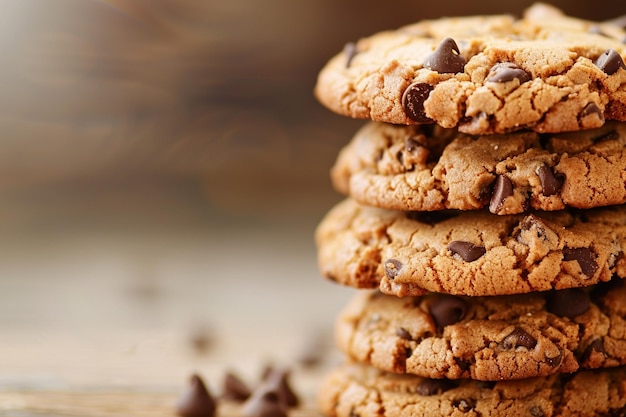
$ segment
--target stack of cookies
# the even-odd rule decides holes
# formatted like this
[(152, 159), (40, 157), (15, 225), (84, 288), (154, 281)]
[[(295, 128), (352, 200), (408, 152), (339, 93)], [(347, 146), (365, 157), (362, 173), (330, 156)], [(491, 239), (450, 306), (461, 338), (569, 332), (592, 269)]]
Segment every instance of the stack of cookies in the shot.
[(339, 154), (331, 172), (332, 185), (347, 197), (328, 212), (316, 230), (319, 266), (325, 278), (359, 289), (335, 321), (336, 346), (346, 355), (346, 362), (330, 372), (319, 389), (318, 404), (327, 417), (472, 416), (626, 416), (626, 406), (626, 230), (626, 21), (592, 22), (571, 17), (546, 4), (534, 4), (521, 18), (505, 15), (459, 17), (428, 20), (359, 40), (330, 60), (320, 73), (314, 93), (320, 102), (335, 113), (368, 120)]

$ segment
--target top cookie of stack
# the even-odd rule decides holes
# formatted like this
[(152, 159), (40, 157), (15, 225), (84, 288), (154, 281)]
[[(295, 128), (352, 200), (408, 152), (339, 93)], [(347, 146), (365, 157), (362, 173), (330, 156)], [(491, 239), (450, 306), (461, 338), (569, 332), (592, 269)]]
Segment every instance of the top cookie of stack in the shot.
[(520, 20), (508, 15), (474, 16), (421, 21), (394, 31), (381, 32), (347, 45), (344, 51), (332, 58), (320, 72), (315, 89), (315, 95), (321, 103), (336, 113), (352, 117), (404, 125), (433, 123), (471, 134), (505, 133), (523, 129), (530, 129), (540, 133), (574, 131), (601, 127), (606, 120), (626, 121), (626, 67), (622, 57), (626, 55), (626, 31), (617, 24), (592, 22), (567, 16), (554, 7), (539, 3), (529, 8)]

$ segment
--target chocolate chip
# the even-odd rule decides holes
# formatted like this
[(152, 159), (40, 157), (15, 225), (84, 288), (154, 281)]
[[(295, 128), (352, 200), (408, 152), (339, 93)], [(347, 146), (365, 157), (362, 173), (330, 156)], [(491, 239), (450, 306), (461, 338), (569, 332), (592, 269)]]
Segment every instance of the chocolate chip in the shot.
[(498, 175), (495, 184), (494, 189), (490, 203), (489, 208), (490, 212), (497, 213), (501, 209), (504, 202), (509, 196), (513, 195), (513, 185), (510, 179), (503, 175)]
[(416, 392), (421, 395), (426, 396), (439, 395), (444, 392), (456, 387), (456, 384), (452, 380), (442, 379), (425, 379), (416, 387)]
[(563, 355), (561, 351), (557, 356), (553, 357), (551, 357), (545, 356), (546, 362), (549, 366), (554, 367), (558, 366), (561, 363)]
[(581, 362), (586, 362), (592, 354), (593, 352), (602, 353), (606, 358), (606, 351), (605, 351), (603, 339), (596, 339), (590, 343), (585, 349), (583, 353), (581, 358)]
[(356, 44), (353, 42), (348, 42), (344, 47), (344, 53), (346, 57), (346, 68), (349, 68), (353, 59), (358, 52)]
[(579, 114), (577, 118), (582, 119), (588, 116), (596, 114), (600, 119), (604, 120), (604, 116), (601, 109), (594, 103), (590, 101), (583, 109)]
[(565, 247), (563, 250), (563, 261), (569, 261), (576, 260), (579, 264), (582, 272), (586, 276), (590, 278), (594, 275), (598, 268), (598, 264), (595, 260), (595, 255), (591, 249), (583, 247), (581, 248), (573, 248)]
[(612, 75), (617, 72), (619, 68), (626, 69), (626, 65), (623, 60), (619, 53), (613, 49), (608, 49), (602, 54), (598, 57), (594, 64), (608, 75)]
[(448, 244), (448, 249), (455, 254), (460, 256), (464, 261), (468, 262), (472, 262), (480, 258), (486, 253), (486, 249), (482, 246), (476, 245), (470, 242), (462, 241), (453, 241)]
[(437, 327), (442, 330), (444, 327), (458, 322), (464, 318), (467, 311), (467, 304), (462, 298), (446, 294), (438, 294), (433, 296), (433, 300), (429, 307), (429, 310)]
[(410, 219), (431, 225), (435, 225), (436, 224), (457, 216), (460, 213), (453, 211), (440, 210), (438, 211), (409, 211), (405, 212), (406, 217)]
[(546, 196), (550, 196), (558, 193), (563, 185), (565, 177), (561, 174), (556, 175), (551, 168), (545, 165), (541, 165), (537, 170), (537, 174), (540, 180), (542, 188), (542, 193)]
[(197, 374), (193, 374), (190, 379), (190, 384), (180, 397), (176, 406), (176, 411), (179, 416), (184, 417), (212, 417), (215, 415), (216, 407), (216, 403), (214, 399), (207, 389), (203, 379)]
[(242, 402), (246, 400), (251, 396), (251, 392), (247, 385), (236, 375), (232, 372), (228, 372), (224, 375), (223, 384), (223, 389), (221, 399), (228, 400), (238, 402)]
[(273, 389), (278, 395), (282, 403), (287, 407), (296, 407), (300, 402), (298, 397), (290, 386), (289, 379), (290, 371), (286, 369), (272, 369), (265, 379), (264, 383), (265, 387)]
[(502, 348), (507, 350), (514, 349), (518, 347), (523, 347), (528, 349), (532, 349), (537, 345), (537, 340), (529, 334), (524, 330), (518, 327), (516, 327), (509, 335), (504, 338), (501, 344)]
[(419, 123), (428, 124), (434, 121), (425, 115), (424, 102), (428, 99), (429, 95), (433, 88), (430, 84), (419, 82), (415, 82), (408, 87), (403, 93), (402, 100), (403, 108), (407, 117)]
[(403, 266), (403, 265), (400, 261), (393, 259), (389, 259), (385, 261), (384, 265), (385, 273), (388, 278), (392, 280), (398, 275)]
[(457, 365), (461, 370), (465, 372), (470, 370), (471, 364), (471, 362), (467, 360), (461, 358), (455, 357), (453, 357), (453, 359)]
[(265, 387), (261, 387), (248, 399), (242, 408), (241, 413), (242, 417), (287, 417), (288, 413), (277, 392), (274, 391)]
[(502, 83), (511, 81), (515, 79), (519, 80), (520, 85), (521, 84), (530, 80), (531, 76), (524, 70), (514, 63), (508, 62), (502, 62), (494, 65), (487, 76), (486, 81), (491, 82), (495, 82)]
[(440, 73), (458, 73), (463, 72), (466, 62), (465, 58), (461, 55), (458, 47), (455, 41), (451, 38), (445, 38), (438, 46), (435, 51), (427, 56), (424, 61), (424, 67)]
[(411, 341), (412, 340), (413, 340), (411, 335), (406, 329), (402, 327), (398, 327), (396, 330), (396, 335), (402, 339)]
[(459, 410), (460, 411), (466, 413), (474, 409), (475, 405), (475, 400), (471, 399), (461, 399), (453, 402), (453, 406)]
[(558, 316), (563, 317), (572, 318), (584, 313), (590, 308), (591, 304), (590, 298), (588, 293), (582, 289), (576, 288), (555, 291), (549, 295), (547, 302), (547, 307), (548, 311)]

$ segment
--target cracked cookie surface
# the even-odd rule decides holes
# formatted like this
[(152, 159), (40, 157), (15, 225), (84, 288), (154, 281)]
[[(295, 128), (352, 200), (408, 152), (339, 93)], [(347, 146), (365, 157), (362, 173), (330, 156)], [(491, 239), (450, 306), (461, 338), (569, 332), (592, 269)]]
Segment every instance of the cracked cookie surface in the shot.
[(557, 374), (551, 376), (512, 381), (486, 382), (467, 380), (433, 380), (411, 375), (387, 373), (364, 365), (345, 363), (330, 371), (323, 381), (317, 396), (317, 402), (322, 413), (328, 417), (439, 417), (462, 416), (503, 417), (519, 416), (530, 417), (582, 417), (623, 416), (626, 411), (626, 369), (622, 367), (606, 370), (584, 371), (569, 375)]
[(324, 276), (339, 283), (357, 288), (380, 288), (381, 292), (401, 296), (413, 296), (433, 292), (472, 296), (504, 295), (590, 286), (597, 283), (610, 281), (613, 276), (626, 278), (626, 260), (623, 253), (626, 243), (626, 206), (614, 206), (583, 210), (568, 210), (497, 216), (483, 210), (471, 211), (408, 212), (382, 209), (360, 205), (348, 197), (331, 209), (318, 225), (315, 234), (319, 269)]
[(397, 124), (413, 124), (436, 123), (444, 127), (457, 127), (460, 131), (473, 134), (504, 133), (526, 128), (541, 132), (573, 131), (599, 127), (607, 120), (626, 121), (626, 43), (626, 30), (610, 22), (594, 22), (567, 16), (554, 7), (539, 3), (530, 7), (521, 18), (507, 15), (452, 17), (421, 21), (396, 30), (381, 32), (347, 45), (344, 50), (329, 60), (319, 73), (314, 92), (320, 102), (334, 112), (351, 117)]
[(539, 134), (529, 131), (498, 135), (471, 136), (435, 126), (404, 126), (373, 122), (368, 122), (358, 131), (350, 143), (341, 150), (331, 170), (331, 179), (336, 190), (352, 197), (363, 204), (390, 209), (427, 211), (449, 209), (474, 210), (486, 207), (494, 214), (515, 214), (530, 210), (561, 210), (567, 207), (586, 208), (626, 203), (626, 123), (610, 122), (600, 128), (563, 134)]
[(384, 371), (413, 374), (428, 378), (470, 379), (488, 381), (519, 379), (574, 372), (580, 369), (608, 368), (626, 364), (626, 308), (620, 300), (626, 299), (626, 287), (621, 280), (584, 289), (574, 289), (519, 295), (492, 297), (464, 297), (433, 293), (419, 297), (397, 297), (374, 291), (359, 292), (340, 313), (335, 323), (335, 338), (337, 346), (352, 360), (373, 366)]

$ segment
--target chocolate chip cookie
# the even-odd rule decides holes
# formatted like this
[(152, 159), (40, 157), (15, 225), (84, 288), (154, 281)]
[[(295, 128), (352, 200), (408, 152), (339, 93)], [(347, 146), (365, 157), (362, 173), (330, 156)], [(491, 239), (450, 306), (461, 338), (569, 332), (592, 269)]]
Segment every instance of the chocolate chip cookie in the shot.
[(315, 238), (318, 250), (318, 264), (323, 275), (339, 283), (357, 288), (379, 288), (383, 293), (401, 296), (422, 295), (428, 292), (439, 292), (457, 295), (482, 296), (520, 294), (536, 291), (582, 287), (609, 281), (613, 277), (626, 278), (626, 262), (623, 252), (626, 247), (626, 206), (622, 205), (583, 210), (572, 209), (558, 211), (496, 216), (484, 210), (422, 212), (396, 211), (363, 206), (348, 198), (331, 209), (318, 225)]
[(527, 10), (522, 18), (507, 15), (452, 17), (422, 21), (391, 31), (381, 32), (347, 45), (345, 49), (329, 60), (319, 73), (314, 92), (319, 101), (329, 109), (341, 115), (397, 124), (420, 124), (435, 123), (447, 128), (456, 127), (462, 132), (473, 134), (504, 133), (522, 129), (530, 129), (540, 132), (564, 132), (600, 127), (607, 120), (626, 121), (626, 43), (626, 30), (611, 22), (594, 22), (567, 16), (557, 9), (545, 4), (536, 4)]
[(608, 122), (603, 127), (579, 132), (540, 135), (531, 131), (510, 133), (506, 135), (471, 136), (433, 125), (423, 126), (404, 126), (373, 122), (369, 122), (360, 129), (350, 143), (341, 150), (331, 171), (332, 182), (338, 191), (351, 196), (363, 204), (390, 209), (427, 211), (447, 209), (473, 210), (487, 207), (494, 214), (515, 214), (530, 210), (560, 210), (567, 207), (586, 208), (626, 203), (626, 123)]
[(602, 284), (584, 289), (571, 289), (538, 293), (493, 297), (466, 297), (432, 293), (419, 297), (397, 297), (374, 291), (358, 292), (339, 315), (335, 325), (336, 345), (351, 359), (390, 372), (407, 373), (429, 378), (459, 379), (464, 378), (487, 381), (507, 380), (546, 376), (556, 373), (570, 373), (582, 369), (613, 367), (626, 364), (626, 305), (622, 302), (626, 297), (626, 287), (621, 279), (614, 283)]
[(490, 382), (466, 380), (428, 379), (412, 375), (387, 373), (368, 366), (346, 363), (331, 371), (324, 380), (318, 393), (317, 401), (320, 409), (327, 417), (409, 417), (413, 416), (428, 417), (469, 416), (496, 417), (580, 417), (623, 416), (626, 412), (626, 368), (622, 367), (606, 370), (584, 371), (573, 374), (556, 374), (551, 376), (521, 380)]

